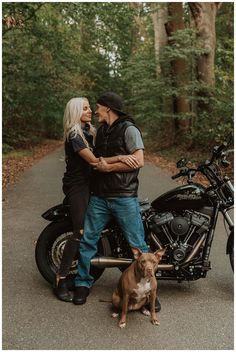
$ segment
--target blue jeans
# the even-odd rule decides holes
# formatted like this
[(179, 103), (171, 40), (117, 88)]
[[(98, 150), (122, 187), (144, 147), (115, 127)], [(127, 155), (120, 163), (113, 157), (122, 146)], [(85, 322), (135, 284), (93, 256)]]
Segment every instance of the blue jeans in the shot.
[(137, 248), (144, 252), (148, 252), (149, 248), (144, 239), (144, 230), (141, 218), (138, 201), (136, 197), (119, 197), (110, 199), (101, 197), (91, 196), (85, 217), (84, 228), (84, 234), (80, 243), (80, 258), (78, 268), (78, 273), (75, 279), (75, 287), (82, 286), (91, 287), (93, 283), (93, 278), (90, 274), (90, 260), (97, 254), (97, 244), (101, 233), (110, 219), (112, 215), (114, 216), (121, 229), (121, 230), (131, 247)]

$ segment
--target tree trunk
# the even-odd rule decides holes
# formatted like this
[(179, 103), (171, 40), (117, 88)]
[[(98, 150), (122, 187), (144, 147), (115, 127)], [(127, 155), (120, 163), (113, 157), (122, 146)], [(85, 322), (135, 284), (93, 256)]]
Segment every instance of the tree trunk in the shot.
[[(160, 58), (161, 52), (168, 42), (168, 38), (165, 27), (168, 20), (168, 16), (167, 5), (166, 3), (149, 3), (152, 10), (151, 16), (153, 25), (154, 35), (154, 46), (155, 52), (156, 70), (157, 80), (161, 76), (165, 77), (166, 73), (164, 69), (161, 66), (160, 62)], [(162, 100), (163, 109), (166, 116), (165, 118), (163, 132), (164, 141), (161, 142), (162, 146), (167, 148), (173, 145), (175, 140), (175, 123), (172, 116), (174, 110), (173, 101), (171, 97), (163, 97)], [(164, 130), (168, 134), (165, 136)]]
[(167, 45), (168, 41), (168, 39), (167, 34), (165, 29), (165, 25), (167, 22), (167, 17), (168, 15), (167, 8), (166, 4), (160, 3), (150, 3), (151, 7), (153, 11), (151, 15), (153, 24), (154, 34), (155, 58), (156, 56), (156, 70), (157, 74), (161, 74), (161, 68), (159, 59), (162, 48)]
[[(183, 7), (182, 3), (170, 2), (168, 5), (168, 10), (169, 20), (166, 26), (168, 36), (170, 36), (175, 32), (179, 30), (184, 30), (185, 26), (183, 18), (184, 14), (183, 13)], [(186, 84), (189, 78), (187, 72), (188, 72), (186, 60), (178, 58), (171, 62), (173, 72), (176, 82), (176, 86), (179, 90)], [(180, 96), (175, 99), (174, 106), (174, 112), (181, 115), (186, 114), (191, 112), (190, 104), (186, 97)], [(184, 118), (178, 119), (177, 117), (176, 121), (177, 129), (182, 136), (190, 127), (190, 118)]]
[[(139, 37), (143, 38), (145, 40), (147, 36), (146, 29), (146, 28), (139, 15), (134, 15), (134, 19), (137, 25), (139, 32)], [(143, 5), (137, 2), (131, 2), (130, 1), (129, 6), (135, 10), (139, 10), (141, 7)]]
[(195, 2), (189, 2), (189, 6), (197, 29), (198, 35), (200, 41), (200, 45), (205, 49), (206, 53), (202, 55), (198, 61), (198, 68), (197, 66), (198, 74), (198, 79), (203, 82), (211, 86), (214, 86), (215, 82), (214, 64), (215, 58), (216, 36), (215, 27), (215, 20), (217, 12), (221, 5), (221, 3), (209, 2), (210, 3), (202, 2), (193, 3)]

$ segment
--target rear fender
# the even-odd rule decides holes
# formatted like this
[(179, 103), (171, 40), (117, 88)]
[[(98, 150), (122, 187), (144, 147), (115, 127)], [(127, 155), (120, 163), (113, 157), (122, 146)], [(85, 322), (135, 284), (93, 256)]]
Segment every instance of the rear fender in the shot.
[(231, 230), (230, 234), (228, 238), (226, 249), (226, 254), (232, 253), (231, 252), (232, 248), (233, 250), (234, 242), (234, 230)]
[(59, 204), (49, 209), (41, 215), (45, 220), (57, 222), (60, 221), (68, 220), (70, 217), (70, 215), (69, 210), (70, 206), (65, 204)]

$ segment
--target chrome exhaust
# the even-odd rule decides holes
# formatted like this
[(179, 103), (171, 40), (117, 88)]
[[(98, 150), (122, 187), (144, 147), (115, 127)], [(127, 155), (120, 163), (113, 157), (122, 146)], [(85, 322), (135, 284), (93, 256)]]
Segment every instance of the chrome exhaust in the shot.
[(171, 264), (159, 264), (157, 270), (159, 271), (160, 270), (164, 270), (162, 271), (166, 270), (170, 270), (168, 271), (173, 270), (174, 270), (174, 266)]
[(107, 257), (96, 257), (91, 260), (91, 265), (95, 266), (96, 267), (103, 268), (125, 266), (129, 267), (128, 266), (134, 261), (131, 259), (121, 258)]
[[(96, 257), (91, 260), (91, 265), (92, 265), (99, 268), (103, 268), (122, 267), (128, 267), (134, 260), (130, 258), (124, 258), (104, 257)], [(184, 262), (179, 264), (179, 267), (183, 267), (189, 264), (194, 257), (197, 253), (200, 247), (204, 241), (206, 237), (205, 233), (198, 241), (192, 251), (189, 255)], [(157, 271), (162, 271), (167, 270), (165, 271), (170, 271), (175, 269), (174, 265), (170, 264), (160, 264), (159, 263)], [(159, 242), (158, 245), (160, 245)]]
[(193, 250), (189, 255), (185, 261), (181, 264), (180, 265), (181, 267), (184, 266), (188, 265), (197, 253), (200, 248), (200, 247), (204, 241), (206, 237), (206, 234), (204, 234), (198, 241), (194, 248), (193, 249)]
[[(119, 266), (128, 267), (133, 261), (133, 259), (122, 258), (106, 257), (96, 257), (91, 260), (91, 265), (95, 266), (96, 267), (102, 268), (121, 267)], [(173, 270), (174, 268), (174, 266), (169, 264), (161, 264), (159, 265), (158, 266), (158, 270)]]

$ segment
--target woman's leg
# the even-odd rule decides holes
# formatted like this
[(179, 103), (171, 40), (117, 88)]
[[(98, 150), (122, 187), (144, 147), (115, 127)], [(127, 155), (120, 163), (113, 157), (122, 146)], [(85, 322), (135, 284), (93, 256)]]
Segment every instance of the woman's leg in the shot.
[(66, 277), (69, 273), (72, 263), (76, 255), (79, 251), (79, 241), (82, 236), (82, 232), (84, 220), (89, 198), (89, 187), (80, 188), (82, 187), (74, 187), (67, 192), (66, 201), (70, 206), (70, 215), (72, 220), (73, 228), (73, 235), (67, 241), (64, 248), (61, 262), (60, 267), (55, 279), (54, 290), (55, 295), (61, 300), (68, 302), (72, 302), (72, 297), (69, 291), (67, 286)]
[(73, 227), (73, 235), (67, 241), (64, 248), (62, 259), (58, 275), (62, 278), (67, 276), (70, 270), (71, 265), (75, 257), (79, 251), (79, 246), (80, 240), (83, 234), (84, 220), (89, 198), (89, 191), (88, 187), (81, 189), (81, 187), (74, 187), (67, 196), (68, 202), (70, 206), (70, 213), (72, 221)]

